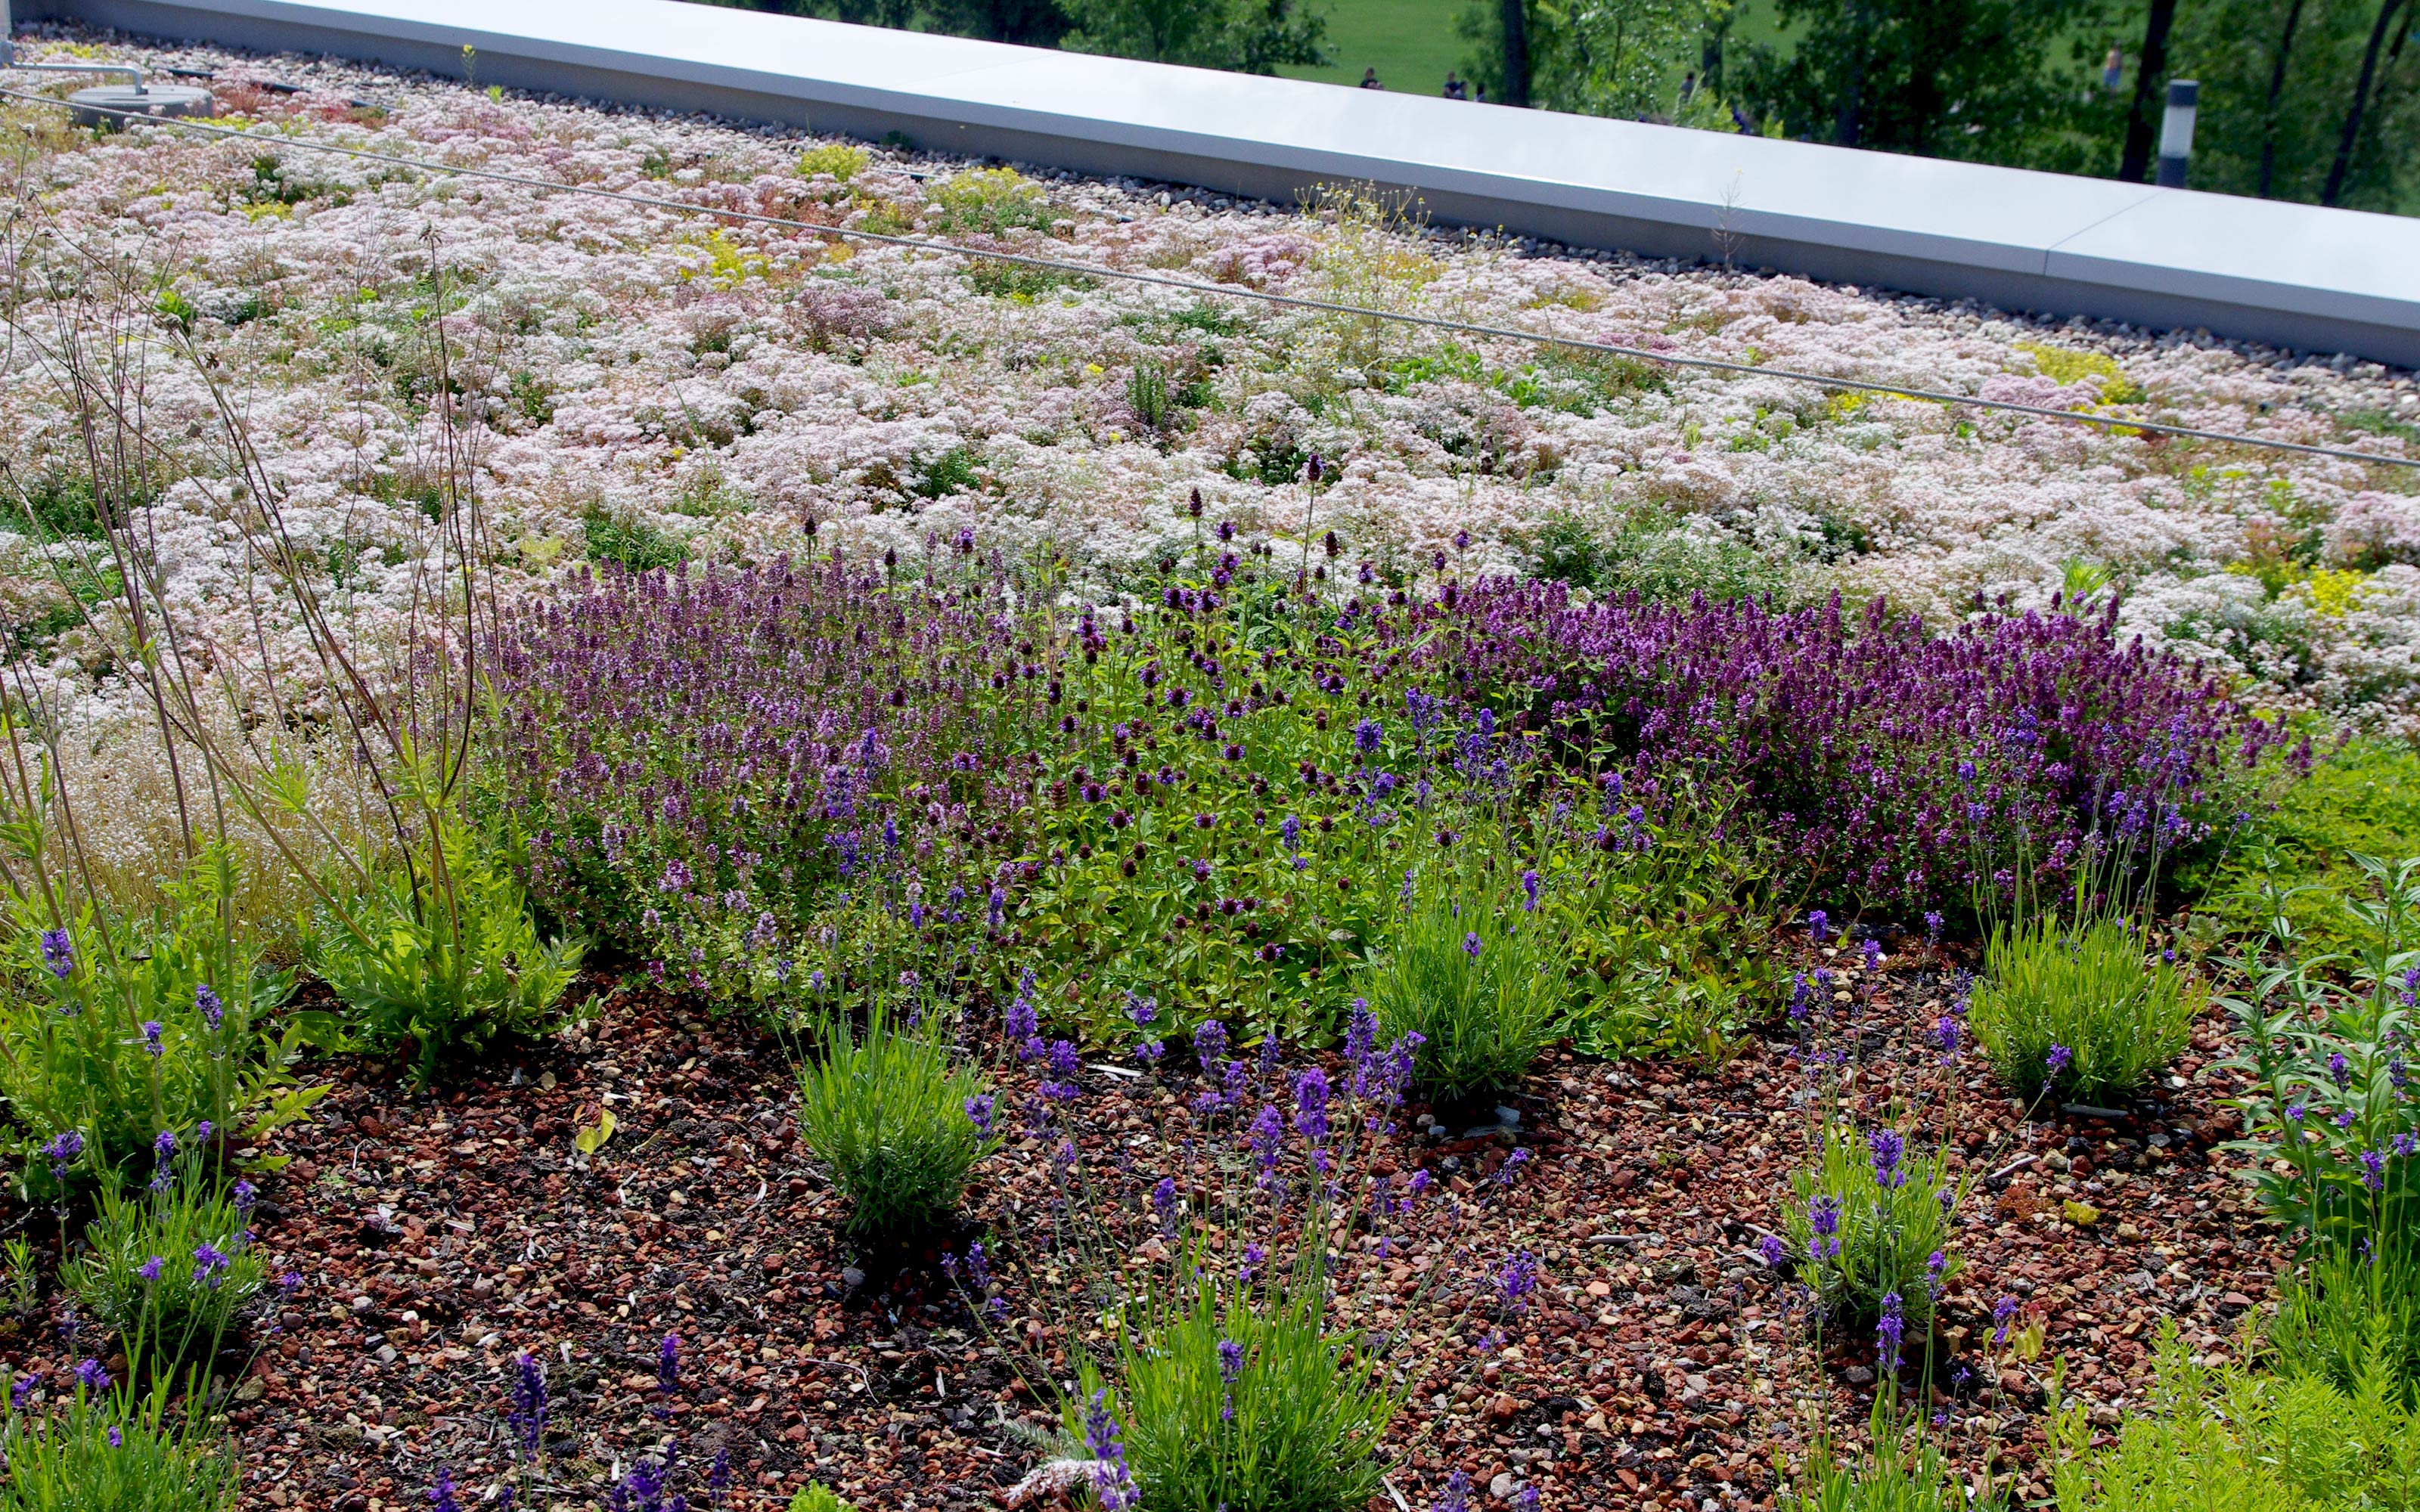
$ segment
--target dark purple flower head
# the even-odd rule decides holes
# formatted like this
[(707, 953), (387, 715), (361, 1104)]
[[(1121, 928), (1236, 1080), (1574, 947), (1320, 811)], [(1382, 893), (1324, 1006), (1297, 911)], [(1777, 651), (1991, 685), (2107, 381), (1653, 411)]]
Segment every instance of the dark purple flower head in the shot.
[(1768, 1269), (1779, 1269), (1786, 1258), (1786, 1249), (1783, 1242), (1778, 1236), (1768, 1233), (1761, 1238), (1759, 1246), (1759, 1256)]
[(194, 1265), (192, 1274), (193, 1281), (212, 1289), (217, 1288), (231, 1264), (230, 1257), (211, 1243), (205, 1242), (194, 1247), (193, 1254)]
[(1887, 1190), (1894, 1190), (1905, 1183), (1908, 1175), (1901, 1165), (1905, 1149), (1905, 1140), (1897, 1131), (1885, 1128), (1873, 1131), (1869, 1136), (1869, 1154), (1876, 1184)]
[(1993, 1340), (1995, 1346), (2006, 1342), (2010, 1322), (2019, 1311), (2019, 1304), (2015, 1297), (2003, 1295), (1993, 1304), (1993, 1319), (1995, 1326)]
[(991, 1094), (976, 1094), (965, 1099), (964, 1111), (980, 1137), (988, 1138), (992, 1134), (995, 1099)]
[(1303, 1071), (1296, 1078), (1294, 1088), (1295, 1104), (1294, 1121), (1296, 1132), (1312, 1144), (1322, 1143), (1328, 1137), (1330, 1128), (1327, 1111), (1331, 1089), (1325, 1072), (1315, 1067)]
[(40, 937), (40, 948), (45, 965), (57, 980), (65, 980), (74, 968), (75, 954), (70, 934), (63, 928), (54, 928), (43, 931)]
[(659, 1352), (658, 1384), (660, 1392), (668, 1396), (678, 1389), (681, 1342), (676, 1335), (668, 1334), (662, 1339)]
[(2340, 1050), (2330, 1055), (2326, 1063), (2328, 1071), (2336, 1088), (2340, 1090), (2347, 1088), (2350, 1079), (2350, 1068), (2349, 1059)]
[(224, 1005), (215, 992), (208, 983), (196, 985), (194, 995), (196, 1009), (209, 1029), (214, 1032), (220, 1028), (224, 1018)]
[(1536, 1288), (1539, 1279), (1539, 1269), (1533, 1257), (1524, 1249), (1509, 1257), (1497, 1271), (1495, 1279), (1499, 1300), (1507, 1310), (1516, 1312), (1525, 1311), (1528, 1295)]
[(1895, 1373), (1900, 1365), (1901, 1345), (1905, 1326), (1900, 1295), (1896, 1291), (1891, 1291), (1883, 1298), (1881, 1317), (1877, 1326), (1878, 1360), (1881, 1372), (1886, 1375)]
[(1808, 914), (1807, 928), (1810, 938), (1819, 946), (1826, 942), (1829, 932), (1828, 914), (1823, 910), (1814, 910)]
[(1206, 1072), (1216, 1059), (1224, 1053), (1228, 1045), (1228, 1034), (1222, 1023), (1214, 1019), (1205, 1021), (1193, 1032), (1192, 1042), (1198, 1061)]
[(1244, 1351), (1241, 1346), (1231, 1339), (1221, 1338), (1217, 1345), (1221, 1380), (1231, 1385), (1239, 1378), (1244, 1363)]
[(2072, 1052), (2062, 1044), (2053, 1044), (2045, 1057), (2045, 1066), (2048, 1076), (2054, 1080), (2059, 1076), (2072, 1060)]
[(428, 1496), (433, 1512), (461, 1512), (449, 1469), (440, 1466)]
[(111, 1377), (97, 1359), (86, 1358), (78, 1363), (74, 1372), (78, 1383), (87, 1391), (96, 1395), (109, 1390), (113, 1383)]
[(507, 1420), (520, 1457), (534, 1461), (542, 1444), (543, 1431), (549, 1405), (549, 1396), (543, 1365), (531, 1351), (521, 1351), (516, 1356), (514, 1377), (509, 1388)]
[(1364, 755), (1374, 754), (1379, 750), (1383, 737), (1383, 728), (1380, 722), (1373, 718), (1364, 717), (1356, 724), (1354, 731), (1354, 739), (1356, 750)]
[(156, 1059), (165, 1052), (163, 1041), (163, 1026), (158, 1020), (142, 1022), (140, 1031), (146, 1049)]
[(1458, 1468), (1450, 1472), (1443, 1496), (1435, 1504), (1434, 1512), (1468, 1512), (1469, 1479), (1464, 1472)]

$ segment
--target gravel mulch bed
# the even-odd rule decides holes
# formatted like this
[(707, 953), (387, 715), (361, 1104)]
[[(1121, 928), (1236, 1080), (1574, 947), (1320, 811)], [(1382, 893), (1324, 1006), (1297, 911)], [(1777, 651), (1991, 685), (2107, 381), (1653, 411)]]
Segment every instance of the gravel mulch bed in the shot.
[[(1041, 1407), (927, 1255), (870, 1277), (838, 1238), (839, 1201), (796, 1138), (793, 1073), (780, 1043), (649, 990), (610, 993), (589, 1026), (420, 1091), (382, 1066), (347, 1060), (311, 1119), (272, 1142), (291, 1162), (266, 1181), (258, 1242), (302, 1281), (253, 1347), (232, 1411), (247, 1460), (248, 1505), (349, 1512), (421, 1507), (440, 1465), (473, 1497), (488, 1492), (509, 1460), (503, 1413), (516, 1351), (535, 1351), (550, 1366), (547, 1506), (604, 1505), (607, 1476), (672, 1436), (693, 1469), (728, 1451), (737, 1507), (779, 1505), (811, 1478), (829, 1482), (864, 1509), (994, 1506), (1042, 1458), (1016, 1420), (1042, 1423)], [(1807, 1403), (1820, 1396), (1836, 1436), (1855, 1438), (1873, 1393), (1871, 1341), (1844, 1342), (1816, 1372), (1786, 1280), (1756, 1257), (1805, 1141), (1807, 1075), (1778, 1034), (1715, 1072), (1552, 1054), (1502, 1119), (1475, 1132), (1406, 1119), (1392, 1160), (1466, 1191), (1519, 1147), (1533, 1154), (1472, 1244), (1531, 1249), (1544, 1273), (1537, 1303), (1488, 1350), (1444, 1324), (1412, 1339), (1420, 1380), (1392, 1435), (1389, 1489), (1402, 1505), (1426, 1508), (1459, 1466), (1495, 1505), (1528, 1482), (1550, 1507), (1729, 1507), (1772, 1504), (1776, 1458), (1804, 1451)], [(1978, 1180), (1961, 1228), (1967, 1265), (1942, 1307), (1939, 1379), (1978, 1365), (1996, 1294), (2040, 1304), (2050, 1346), (2039, 1365), (1988, 1392), (1978, 1375), (1937, 1403), (1951, 1443), (1977, 1459), (1996, 1441), (2029, 1481), (2041, 1399), (2033, 1383), (2057, 1353), (2103, 1427), (2141, 1399), (2160, 1322), (2174, 1318), (2194, 1350), (2218, 1353), (2269, 1294), (2280, 1249), (2215, 1144), (2234, 1132), (2209, 1064), (2219, 1047), (2213, 1020), (2150, 1101), (2121, 1120), (2071, 1114), (2030, 1124), (1971, 1069), (1955, 1164)], [(1869, 978), (1838, 973), (1860, 1011), (1867, 1060), (1850, 1097), (1878, 1109), (1890, 1093), (1880, 1068), (1940, 1012), (1940, 980), (1905, 957)], [(1146, 1080), (1092, 1072), (1075, 1119), (1088, 1146), (1120, 1140), (1192, 1092), (1188, 1072)], [(977, 1219), (1047, 1165), (1041, 1150), (1012, 1145), (983, 1167)], [(46, 1372), (73, 1363), (30, 1326), (7, 1351)], [(619, 1127), (594, 1160), (577, 1156), (572, 1138), (604, 1106)], [(659, 1349), (666, 1333), (682, 1339), (681, 1388), (659, 1389)], [(15, 1215), (42, 1233), (48, 1211)]]

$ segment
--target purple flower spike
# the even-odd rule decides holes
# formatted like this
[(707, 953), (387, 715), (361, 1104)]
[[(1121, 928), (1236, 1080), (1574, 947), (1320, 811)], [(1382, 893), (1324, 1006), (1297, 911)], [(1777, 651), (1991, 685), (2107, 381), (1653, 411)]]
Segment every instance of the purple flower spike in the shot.
[(73, 972), (75, 954), (70, 934), (63, 927), (42, 931), (40, 938), (40, 949), (45, 965), (57, 980), (64, 980)]

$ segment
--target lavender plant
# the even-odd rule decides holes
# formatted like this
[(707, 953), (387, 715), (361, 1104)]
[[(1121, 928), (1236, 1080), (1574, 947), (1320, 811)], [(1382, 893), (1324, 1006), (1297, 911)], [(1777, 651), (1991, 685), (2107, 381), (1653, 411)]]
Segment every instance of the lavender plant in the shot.
[(1988, 938), (1982, 975), (1973, 992), (1968, 1024), (2000, 1078), (2029, 1102), (2046, 1096), (2103, 1103), (2133, 1092), (2179, 1055), (2208, 999), (2207, 988), (2170, 960), (2152, 958), (2142, 929), (2130, 919), (2103, 915), (2071, 925), (2049, 916), (1996, 928)]
[(935, 1023), (913, 1026), (897, 1023), (890, 1007), (877, 1002), (861, 1028), (837, 1013), (824, 1022), (819, 1051), (802, 1067), (799, 1121), (801, 1138), (828, 1168), (850, 1205), (845, 1230), (860, 1242), (891, 1241), (928, 1230), (954, 1211), (971, 1166), (998, 1143), (992, 1099), (979, 1072), (964, 1062)]
[(1376, 1351), (1356, 1349), (1329, 1326), (1327, 1283), (1318, 1257), (1306, 1249), (1277, 1273), (1240, 1282), (1197, 1263), (1133, 1300), (1116, 1315), (1106, 1368), (1087, 1358), (1078, 1365), (1078, 1391), (1064, 1407), (1070, 1437), (1081, 1437), (1096, 1412), (1123, 1425), (1122, 1455), (1148, 1512), (1345, 1512), (1364, 1506), (1379, 1489), (1378, 1442), (1406, 1395)]
[(1569, 983), (1569, 956), (1553, 913), (1540, 909), (1541, 874), (1531, 868), (1515, 874), (1512, 860), (1481, 839), (1433, 864), (1428, 876), (1405, 875), (1402, 909), (1384, 952), (1364, 973), (1364, 989), (1383, 1032), (1392, 1038), (1418, 1036), (1417, 1081), (1435, 1098), (1452, 1103), (1515, 1086), (1559, 1031)]
[(157, 1145), (157, 1173), (148, 1191), (127, 1196), (105, 1185), (100, 1193), (98, 1212), (85, 1233), (85, 1248), (62, 1270), (62, 1287), (94, 1316), (116, 1333), (130, 1360), (154, 1372), (171, 1372), (186, 1363), (207, 1364), (267, 1285), (265, 1268), (250, 1243), (248, 1222), (256, 1195), (247, 1180), (227, 1181), (214, 1170), (202, 1139), (180, 1144), (175, 1135), (163, 1133)]
[(207, 1127), (232, 1133), (273, 1127), (302, 1115), (322, 1089), (297, 1089), (289, 1068), (313, 1032), (312, 1020), (292, 1020), (272, 1036), (271, 1019), (292, 990), (292, 979), (263, 965), (258, 949), (225, 924), (234, 880), (227, 854), (213, 848), (167, 888), (168, 903), (148, 918), (117, 913), (100, 899), (75, 892), (43, 850), (40, 823), (21, 808), (8, 836), (18, 855), (16, 876), (31, 879), (8, 903), (11, 918), (0, 956), (23, 989), (0, 1002), (0, 1089), (13, 1109), (23, 1188), (30, 1192), (55, 1187), (52, 1164), (35, 1157), (40, 1148), (73, 1134), (82, 1155), (69, 1169), (98, 1178), (105, 1187), (147, 1175), (152, 1139), (159, 1130)]
[(233, 1443), (199, 1412), (172, 1412), (170, 1384), (164, 1375), (145, 1391), (112, 1383), (97, 1361), (86, 1361), (73, 1387), (54, 1403), (41, 1402), (39, 1377), (10, 1377), (4, 1420), (0, 1420), (0, 1512), (234, 1512), (240, 1493), (240, 1471)]
[(1963, 1193), (1962, 1180), (1947, 1174), (1944, 1150), (1913, 1151), (1902, 1130), (1885, 1126), (1860, 1136), (1839, 1120), (1827, 1125), (1814, 1162), (1792, 1174), (1793, 1203), (1787, 1217), (1788, 1254), (1824, 1308), (1826, 1324), (1854, 1332), (1884, 1329), (1887, 1364), (1895, 1368), (1905, 1330), (1926, 1335), (1941, 1288), (1961, 1268), (1952, 1221)]
[(1268, 1042), (1252, 1057), (1231, 1057), (1227, 1027), (1213, 1020), (1191, 1037), (1198, 1072), (1177, 1125), (1163, 1130), (1158, 1166), (1093, 1149), (1081, 1134), (1082, 1086), (1063, 1078), (1046, 1082), (1019, 1119), (1030, 1149), (1052, 1164), (1056, 1194), (949, 1263), (974, 1313), (1043, 1396), (1060, 1400), (1063, 1464), (1079, 1467), (1106, 1506), (1357, 1507), (1375, 1484), (1377, 1441), (1416, 1378), (1458, 1368), (1452, 1357), (1409, 1357), (1416, 1314), (1422, 1337), (1453, 1339), (1474, 1371), (1497, 1333), (1528, 1306), (1538, 1271), (1526, 1256), (1501, 1265), (1477, 1244), (1476, 1229), (1517, 1195), (1521, 1150), (1467, 1197), (1448, 1196), (1424, 1170), (1404, 1174), (1380, 1163), (1419, 1046), (1409, 1039), (1382, 1047), (1373, 1014), (1353, 1011), (1341, 1072), (1288, 1061)]

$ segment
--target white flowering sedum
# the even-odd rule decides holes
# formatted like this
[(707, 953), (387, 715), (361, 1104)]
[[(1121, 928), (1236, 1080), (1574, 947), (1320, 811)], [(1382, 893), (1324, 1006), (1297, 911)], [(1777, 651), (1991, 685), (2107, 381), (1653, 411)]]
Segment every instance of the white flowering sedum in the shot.
[[(853, 551), (913, 553), (965, 528), (1006, 553), (1063, 552), (1082, 593), (1116, 590), (1196, 536), (1187, 496), (1290, 559), (1308, 528), (1397, 573), (1566, 569), (1611, 587), (1752, 586), (1794, 597), (1885, 593), (1913, 609), (1955, 613), (1978, 594), (2042, 603), (2077, 571), (2124, 593), (2121, 625), (2234, 669), (2270, 702), (2420, 733), (2413, 623), (2420, 594), (2420, 473), (1825, 392), (1792, 379), (1663, 373), (1534, 347), (1112, 283), (1072, 282), (923, 253), (280, 148), (289, 135), (843, 227), (941, 235), (1039, 255), (1832, 375), (2066, 408), (2105, 406), (2189, 425), (2420, 456), (2420, 401), (2407, 374), (2005, 319), (1791, 279), (1522, 254), (1512, 246), (1424, 236), (1345, 195), (1311, 216), (1084, 180), (1032, 182), (878, 149), (833, 151), (799, 135), (509, 98), (340, 67), (183, 52), (172, 60), (215, 69), (220, 106), (258, 139), (210, 144), (156, 129), (101, 138), (41, 122), (15, 248), (21, 272), (60, 256), (32, 227), (138, 266), (160, 290), (145, 359), (148, 424), (180, 473), (147, 510), (170, 600), (200, 636), (307, 682), (302, 641), (251, 621), (246, 552), (208, 419), (202, 377), (169, 351), (167, 321), (185, 321), (285, 490), (287, 520), (358, 635), (402, 626), (438, 547), (428, 510), (441, 440), (417, 381), (439, 308), (462, 386), (485, 400), (475, 471), (511, 587), (539, 581), (603, 550), (757, 558), (799, 547), (806, 518)], [(63, 627), (44, 547), (24, 529), (0, 542), (0, 613), (60, 687), (111, 706), (109, 657), (87, 631)], [(51, 368), (21, 339), (0, 389), (0, 446), (19, 480), (72, 477), (81, 453)], [(21, 292), (20, 326), (82, 317)], [(1313, 501), (1296, 479), (1312, 453), (1329, 476)], [(240, 81), (302, 79), (291, 96)]]

